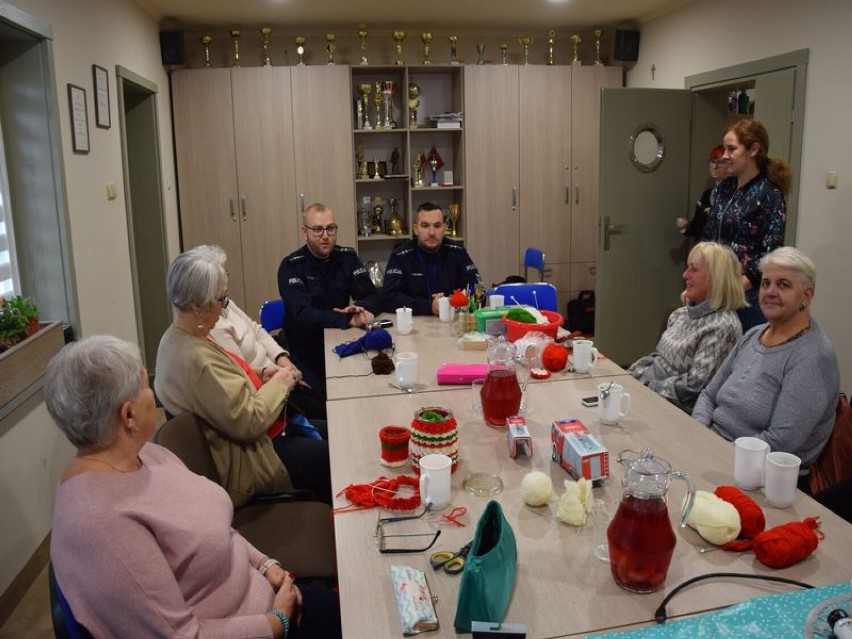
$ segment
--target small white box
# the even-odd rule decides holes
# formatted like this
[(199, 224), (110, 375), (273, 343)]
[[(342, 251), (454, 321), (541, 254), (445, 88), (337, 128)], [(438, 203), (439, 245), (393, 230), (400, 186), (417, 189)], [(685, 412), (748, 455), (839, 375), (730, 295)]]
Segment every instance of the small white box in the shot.
[(452, 170), (444, 170), (443, 172), (442, 185), (447, 186), (454, 186), (454, 178)]

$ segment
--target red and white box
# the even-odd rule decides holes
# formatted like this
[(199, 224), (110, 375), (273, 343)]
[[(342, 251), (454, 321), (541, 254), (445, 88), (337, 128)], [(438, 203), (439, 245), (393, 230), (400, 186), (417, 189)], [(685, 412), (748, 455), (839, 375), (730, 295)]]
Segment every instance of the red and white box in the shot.
[(579, 420), (574, 418), (553, 421), (551, 429), (552, 453), (552, 460), (558, 463), (576, 479), (582, 477), (591, 481), (601, 480), (609, 477), (609, 454), (606, 448), (591, 434), (586, 426)]
[(507, 438), (510, 457), (515, 458), (522, 453), (532, 458), (533, 450), (532, 439), (523, 416), (511, 416), (506, 419), (507, 429)]

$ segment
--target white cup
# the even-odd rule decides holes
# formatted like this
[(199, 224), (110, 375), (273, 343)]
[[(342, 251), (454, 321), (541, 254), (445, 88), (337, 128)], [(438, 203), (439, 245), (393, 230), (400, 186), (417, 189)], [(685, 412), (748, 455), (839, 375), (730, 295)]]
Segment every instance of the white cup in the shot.
[(398, 386), (403, 389), (409, 389), (414, 388), (417, 378), (417, 366), (418, 354), (411, 352), (403, 352), (396, 355), (395, 367)]
[(448, 506), (451, 500), (451, 477), (452, 459), (446, 455), (440, 454), (430, 454), (419, 458), (420, 480), (420, 491), (422, 502), (431, 504), (431, 510), (439, 510)]
[(441, 322), (449, 322), (452, 320), (452, 316), (449, 298), (447, 297), (438, 297), (439, 318)]
[(766, 455), (769, 451), (769, 443), (754, 437), (739, 437), (734, 442), (735, 446), (734, 467), (734, 480), (737, 487), (746, 490), (754, 490), (761, 487), (764, 482), (764, 468)]
[(769, 452), (766, 456), (764, 493), (769, 504), (777, 508), (786, 508), (792, 505), (795, 501), (799, 472), (801, 461), (798, 456), (784, 452)]
[(572, 342), (573, 351), (572, 358), (574, 372), (586, 374), (595, 364), (599, 354), (596, 348), (594, 348), (592, 340), (574, 339)]
[(493, 294), (488, 297), (488, 303), (489, 307), (500, 307), (504, 306), (505, 300), (504, 295), (498, 294)]
[(395, 309), (396, 311), (397, 332), (401, 335), (407, 335), (411, 333), (413, 326), (413, 312), (411, 308), (405, 307)]
[[(629, 393), (624, 392), (623, 385), (606, 382), (598, 385), (598, 412), (600, 421), (605, 424), (609, 425), (613, 425), (617, 424), (620, 418), (624, 417), (628, 414), (631, 403), (631, 397)], [(603, 398), (603, 391), (608, 388), (607, 396)]]

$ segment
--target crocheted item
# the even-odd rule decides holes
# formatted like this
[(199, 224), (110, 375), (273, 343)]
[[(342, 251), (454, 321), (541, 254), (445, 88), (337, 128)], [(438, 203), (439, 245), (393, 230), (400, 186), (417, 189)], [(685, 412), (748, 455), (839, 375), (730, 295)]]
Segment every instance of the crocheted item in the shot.
[(393, 340), (390, 334), (384, 329), (377, 329), (368, 332), (358, 339), (335, 346), (333, 350), (336, 354), (342, 358), (356, 354), (373, 350), (379, 351), (393, 347)]
[(713, 544), (720, 546), (737, 538), (741, 528), (741, 520), (740, 515), (734, 505), (707, 491), (699, 490), (695, 494), (695, 502), (687, 523), (701, 535), (704, 539)]
[[(419, 478), (410, 476), (402, 475), (394, 478), (381, 477), (370, 484), (351, 484), (336, 494), (337, 497), (344, 496), (351, 502), (348, 506), (334, 509), (334, 513), (372, 508), (378, 506), (394, 511), (415, 510), (421, 503), (419, 488)], [(407, 487), (412, 493), (406, 497), (396, 496), (401, 487)]]
[(395, 365), (389, 355), (383, 352), (381, 352), (371, 359), (371, 367), (375, 375), (390, 375), (395, 369)]
[(409, 443), (411, 435), (410, 431), (402, 426), (390, 425), (381, 429), (379, 434), (381, 443), (381, 457), (380, 462), (387, 467), (399, 467), (404, 465), (408, 462), (409, 452)]
[(458, 435), (457, 422), (449, 408), (429, 407), (417, 411), (411, 425), (411, 439), (409, 445), (409, 453), (413, 468), (415, 473), (419, 474), (419, 460), (423, 455), (432, 454), (444, 454), (451, 458), (452, 462), (451, 473), (456, 471), (458, 464)]
[(738, 541), (729, 541), (721, 547), (725, 550), (740, 551), (751, 549), (751, 540), (764, 530), (766, 525), (764, 513), (757, 503), (734, 486), (718, 486), (714, 492), (716, 496), (732, 504), (740, 514), (741, 528)]
[(566, 347), (558, 344), (548, 344), (544, 349), (542, 353), (542, 364), (548, 371), (557, 372), (563, 370), (567, 364), (568, 356), (568, 351)]
[(819, 541), (824, 538), (824, 534), (816, 529), (820, 528), (818, 517), (810, 517), (801, 522), (791, 522), (781, 525), (759, 534), (753, 541), (753, 548), (756, 558), (766, 566), (774, 568), (784, 568), (800, 562), (809, 556), (817, 548)]

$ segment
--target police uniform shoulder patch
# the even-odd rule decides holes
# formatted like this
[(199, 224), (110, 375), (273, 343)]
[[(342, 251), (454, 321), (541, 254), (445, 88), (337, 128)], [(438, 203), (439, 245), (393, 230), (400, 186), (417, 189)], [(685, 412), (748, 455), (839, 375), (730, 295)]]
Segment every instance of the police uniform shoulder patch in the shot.
[(304, 260), (305, 259), (303, 254), (297, 252), (292, 254), (285, 258), (285, 262), (289, 264), (294, 264)]
[(353, 254), (355, 253), (355, 249), (352, 247), (344, 246), (340, 246), (336, 245), (333, 250), (333, 251), (338, 253)]

